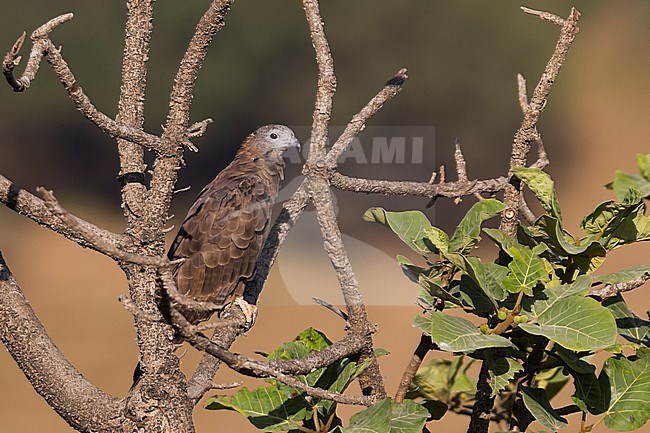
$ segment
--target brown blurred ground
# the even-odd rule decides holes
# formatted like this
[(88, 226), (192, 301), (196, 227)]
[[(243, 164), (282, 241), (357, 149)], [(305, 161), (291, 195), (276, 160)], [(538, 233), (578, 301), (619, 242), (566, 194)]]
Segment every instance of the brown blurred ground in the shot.
[[(558, 31), (551, 25), (517, 12), (517, 2), (478, 3), (474, 2), (402, 2), (406, 7), (395, 11), (394, 2), (330, 1), (323, 6), (340, 82), (334, 121), (344, 123), (401, 65), (409, 66), (411, 78), (403, 93), (373, 120), (373, 125), (434, 125), (437, 142), (425, 151), (426, 164), (418, 168), (345, 166), (348, 171), (395, 178), (427, 179), (433, 165), (449, 161), (454, 137), (459, 134), (465, 147), (470, 177), (501, 176), (507, 165), (508, 145), (520, 119), (515, 92), (515, 73), (522, 71), (533, 87), (554, 44)], [(624, 2), (575, 2), (583, 12), (581, 31), (555, 87), (540, 126), (551, 161), (549, 169), (557, 184), (565, 218), (575, 230), (582, 216), (611, 195), (602, 186), (612, 179), (615, 168), (635, 171), (635, 153), (650, 151), (649, 96), (650, 5), (643, 0)], [(202, 152), (190, 156), (180, 184), (193, 183), (193, 192), (178, 195), (173, 211), (181, 217), (200, 187), (231, 157), (233, 144), (257, 124), (271, 122), (304, 125), (309, 124), (315, 79), (308, 38), (298, 2), (241, 1), (234, 6), (226, 31), (217, 38), (201, 77), (194, 112), (195, 120), (211, 115), (217, 121), (205, 139), (197, 141)], [(128, 291), (120, 271), (110, 260), (82, 249), (2, 208), (0, 212), (0, 248), (32, 305), (59, 347), (91, 381), (112, 394), (125, 395), (137, 356), (131, 317), (117, 302), (117, 296)], [(53, 187), (64, 204), (80, 216), (119, 232), (121, 227), (114, 146), (80, 118), (46, 68), (25, 95), (13, 95), (8, 88), (0, 89), (3, 117), (0, 171), (28, 189), (40, 184)], [(403, 277), (391, 257), (409, 253), (387, 230), (359, 221), (364, 208), (381, 205), (394, 209), (424, 208), (424, 199), (365, 197), (338, 193), (341, 223), (364, 292), (371, 303), (369, 317), (380, 325), (376, 343), (392, 353), (381, 361), (389, 390), (393, 392), (419, 334), (409, 326), (418, 309), (411, 306), (417, 289)], [(262, 297), (257, 325), (234, 348), (244, 354), (269, 350), (310, 325), (323, 330), (333, 339), (343, 336), (342, 322), (325, 310), (295, 302), (315, 296), (337, 302), (335, 280), (313, 230), (313, 223), (307, 214), (290, 238)], [(70, 1), (38, 3), (29, 10), (5, 10), (0, 28), (0, 46), (9, 47), (20, 30), (33, 28), (53, 15), (73, 9), (78, 17), (55, 35), (86, 90), (107, 113), (113, 113), (118, 79), (121, 9), (107, 16), (109, 5)], [(0, 353), (0, 432), (71, 431), (33, 391), (4, 349)], [(193, 1), (189, 12), (159, 1), (161, 28), (154, 38), (153, 73), (150, 81), (149, 130), (157, 132), (173, 67), (202, 4)], [(245, 420), (235, 413), (198, 410), (195, 416), (198, 431), (254, 431)], [(648, 264), (650, 248), (646, 245), (619, 250), (605, 263), (604, 272), (638, 264)], [(426, 213), (446, 230), (453, 230), (461, 211), (441, 200)], [(467, 418), (450, 416), (432, 427), (447, 432), (465, 432)], [(625, 296), (641, 316), (650, 306), (646, 289)], [(526, 4), (566, 15), (569, 3), (532, 1)], [(74, 33), (76, 26), (98, 27), (89, 41)], [(216, 379), (222, 383), (238, 377), (224, 368)], [(388, 298), (402, 306), (377, 306)], [(190, 350), (184, 360), (196, 360), (196, 354)], [(164, 50), (175, 53), (170, 61)]]

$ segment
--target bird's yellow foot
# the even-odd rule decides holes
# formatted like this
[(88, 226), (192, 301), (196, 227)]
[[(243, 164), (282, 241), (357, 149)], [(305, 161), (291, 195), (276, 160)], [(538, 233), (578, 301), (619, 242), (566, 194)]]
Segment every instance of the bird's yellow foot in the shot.
[(246, 319), (245, 329), (248, 330), (254, 325), (257, 316), (258, 310), (257, 306), (249, 303), (245, 301), (242, 297), (238, 297), (232, 302), (235, 304), (241, 309)]

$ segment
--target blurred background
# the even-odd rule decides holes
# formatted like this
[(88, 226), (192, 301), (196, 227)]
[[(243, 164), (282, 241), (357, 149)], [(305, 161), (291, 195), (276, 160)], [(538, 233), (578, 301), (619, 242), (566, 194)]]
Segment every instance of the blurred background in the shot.
[[(530, 93), (555, 45), (559, 28), (519, 10), (520, 2), (341, 0), (326, 0), (321, 5), (339, 82), (332, 125), (342, 126), (402, 67), (408, 67), (410, 77), (403, 92), (373, 117), (359, 142), (368, 162), (375, 138), (406, 137), (406, 162), (384, 161), (363, 164), (358, 153), (347, 159), (340, 170), (348, 175), (427, 181), (440, 164), (447, 164), (448, 180), (453, 175), (453, 144), (457, 136), (463, 145), (470, 178), (491, 178), (507, 172), (510, 145), (521, 118), (516, 89), (516, 73), (526, 76)], [(574, 1), (582, 13), (581, 28), (539, 123), (568, 228), (576, 230), (582, 217), (612, 195), (602, 186), (612, 180), (616, 169), (636, 172), (635, 153), (650, 151), (650, 55), (650, 4), (645, 0), (605, 2)], [(214, 119), (205, 136), (195, 141), (201, 152), (187, 155), (187, 166), (180, 174), (178, 188), (192, 187), (175, 197), (172, 210), (176, 227), (203, 185), (228, 164), (244, 136), (263, 123), (283, 123), (294, 127), (302, 140), (307, 140), (316, 83), (316, 64), (300, 1), (238, 0), (227, 17), (227, 26), (217, 35), (198, 79), (191, 120)], [(6, 209), (0, 207), (0, 247), (16, 278), (55, 342), (86, 377), (111, 394), (126, 395), (137, 356), (131, 315), (116, 301), (119, 294), (128, 292), (123, 275), (111, 260), (77, 246)], [(30, 192), (39, 184), (54, 190), (61, 203), (76, 215), (117, 232), (123, 230), (116, 145), (79, 114), (45, 63), (28, 92), (15, 95), (7, 85), (0, 87), (1, 173)], [(402, 275), (394, 259), (397, 253), (417, 258), (386, 229), (360, 220), (367, 207), (382, 206), (392, 210), (421, 209), (441, 228), (451, 233), (465, 210), (474, 202), (470, 197), (458, 205), (442, 199), (427, 210), (425, 198), (367, 196), (336, 192), (340, 224), (369, 307), (370, 319), (378, 324), (377, 345), (391, 352), (381, 361), (389, 392), (393, 393), (419, 337), (410, 324), (419, 309), (414, 304), (418, 289)], [(125, 8), (120, 2), (69, 0), (48, 1), (30, 0), (0, 14), (0, 48), (7, 51), (23, 30), (29, 32), (56, 15), (73, 11), (76, 18), (51, 34), (80, 83), (97, 108), (114, 118), (118, 100)], [(322, 249), (314, 215), (309, 208), (290, 236), (263, 293), (257, 325), (233, 349), (251, 356), (254, 351), (269, 351), (310, 325), (323, 330), (334, 340), (344, 335), (343, 323), (328, 311), (309, 303), (312, 295), (339, 304), (336, 280)], [(157, 1), (147, 86), (146, 130), (159, 135), (167, 111), (168, 97), (176, 67), (207, 1)], [(0, 353), (0, 432), (71, 431), (33, 390), (4, 349)], [(212, 412), (197, 408), (195, 418), (198, 431), (254, 431), (244, 418), (232, 412)], [(618, 249), (602, 268), (602, 273), (650, 261), (648, 245)], [(568, 16), (571, 2), (531, 0), (523, 5)], [(625, 296), (640, 316), (649, 308), (647, 287)], [(431, 428), (464, 433), (468, 418), (449, 416)], [(288, 165), (284, 199), (297, 185), (300, 165), (295, 154)], [(422, 137), (422, 158), (414, 163), (410, 157), (414, 137)], [(223, 368), (217, 376), (218, 383), (236, 380), (237, 376)], [(183, 362), (189, 368), (198, 356), (190, 349)], [(480, 254), (494, 252), (488, 245)], [(567, 394), (557, 404), (568, 404)]]

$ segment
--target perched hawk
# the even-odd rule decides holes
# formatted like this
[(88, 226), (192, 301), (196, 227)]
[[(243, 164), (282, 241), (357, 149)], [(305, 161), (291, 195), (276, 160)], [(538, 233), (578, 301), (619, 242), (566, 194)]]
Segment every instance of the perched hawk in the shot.
[[(259, 128), (245, 139), (232, 162), (203, 189), (189, 211), (168, 253), (169, 260), (186, 259), (174, 271), (175, 280), (180, 293), (199, 301), (206, 301), (226, 305), (243, 294), (245, 282), (253, 276), (257, 258), (262, 248), (272, 211), (284, 173), (283, 153), (290, 148), (299, 148), (299, 142), (291, 129), (283, 125), (267, 125)], [(193, 324), (207, 320), (211, 314), (179, 308), (180, 312)]]

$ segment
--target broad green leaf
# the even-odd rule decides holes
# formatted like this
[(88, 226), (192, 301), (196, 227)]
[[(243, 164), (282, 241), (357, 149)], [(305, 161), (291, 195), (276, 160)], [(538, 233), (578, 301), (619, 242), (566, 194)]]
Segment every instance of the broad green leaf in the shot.
[(485, 221), (497, 215), (505, 209), (505, 205), (497, 200), (493, 199), (486, 199), (478, 202), (473, 205), (461, 221), (455, 232), (449, 241), (449, 251), (454, 252), (463, 253), (467, 252), (476, 245), (480, 238), (481, 224)]
[(498, 305), (496, 300), (487, 295), (485, 291), (479, 287), (475, 281), (467, 275), (462, 275), (461, 278), (459, 288), (459, 295), (465, 305), (473, 309), (473, 313), (482, 317), (486, 317), (498, 309)]
[(572, 373), (574, 380), (575, 392), (572, 398), (575, 404), (579, 406), (581, 410), (589, 412), (596, 415), (602, 413), (607, 410), (609, 389), (603, 391), (601, 384), (593, 371), (589, 373)]
[(503, 231), (498, 229), (484, 228), (483, 231), (499, 246), (502, 251), (508, 252), (512, 246), (516, 246), (517, 244), (516, 240), (511, 237)]
[(554, 410), (551, 406), (544, 389), (538, 388), (530, 388), (525, 386), (521, 386), (523, 402), (526, 407), (540, 424), (551, 431), (555, 431), (566, 428), (568, 426), (568, 422)]
[(468, 265), (466, 268), (468, 274), (487, 295), (494, 300), (498, 301), (502, 301), (507, 297), (508, 293), (503, 286), (503, 282), (508, 272), (508, 268), (499, 265), (495, 263), (482, 263), (478, 257), (467, 257), (466, 261)]
[(331, 345), (331, 341), (325, 336), (325, 334), (313, 328), (308, 328), (296, 336), (293, 341), (282, 344), (268, 355), (268, 359), (272, 360), (279, 359), (295, 359), (302, 358), (314, 351), (319, 350)]
[(510, 272), (503, 281), (503, 285), (505, 289), (512, 293), (518, 293), (523, 290), (526, 295), (533, 296), (533, 289), (539, 281), (543, 283), (549, 281), (549, 277), (542, 260), (529, 248), (524, 246), (510, 247), (510, 253), (513, 259), (508, 265)]
[(650, 218), (640, 213), (634, 220), (634, 223), (636, 227), (636, 237), (635, 241), (638, 242), (650, 240)]
[(644, 425), (650, 417), (650, 349), (641, 348), (634, 357), (627, 358), (623, 357), (607, 359), (604, 369), (609, 380), (611, 395), (610, 403), (606, 412), (605, 423), (608, 428), (620, 431), (634, 430)]
[(562, 227), (558, 219), (547, 215), (542, 215), (536, 223), (536, 228), (544, 232), (547, 238), (542, 240), (546, 241), (553, 250), (561, 255), (566, 256), (575, 255), (583, 253), (594, 243), (596, 243), (595, 237), (582, 240), (576, 240), (567, 232)]
[(650, 181), (650, 154), (643, 154), (639, 153), (637, 156), (637, 163), (641, 174), (646, 180)]
[(206, 409), (217, 410), (223, 409), (236, 411), (245, 416), (257, 429), (267, 432), (290, 430), (301, 426), (301, 422), (311, 416), (311, 411), (307, 410), (311, 407), (302, 394), (296, 395), (288, 394), (275, 385), (261, 387), (251, 391), (245, 387), (230, 397), (224, 396), (213, 397), (206, 401)]
[(533, 305), (533, 310), (537, 316), (532, 323), (524, 323), (518, 326), (525, 331), (532, 334), (544, 336), (568, 349), (576, 351), (589, 351), (601, 349), (613, 345), (616, 340), (616, 324), (613, 316), (608, 310), (593, 299), (579, 296), (571, 296), (571, 297), (559, 299), (547, 308), (542, 306), (539, 312)]
[(419, 284), (419, 276), (427, 271), (427, 269), (418, 266), (414, 264), (407, 258), (398, 254), (397, 260), (404, 274), (414, 283)]
[(397, 234), (400, 239), (417, 252), (424, 255), (429, 254), (431, 251), (425, 243), (424, 239), (426, 235), (425, 230), (431, 227), (429, 220), (421, 211), (390, 212), (378, 207), (369, 208), (364, 214), (362, 218), (366, 221), (379, 223), (384, 225)]
[(546, 211), (553, 216), (561, 220), (561, 213), (554, 186), (554, 182), (548, 174), (540, 170), (530, 168), (522, 167), (513, 169), (514, 174), (525, 183), (538, 199)]
[(650, 265), (640, 265), (638, 266), (634, 266), (621, 271), (597, 277), (594, 277), (595, 280), (606, 284), (614, 284), (625, 283), (650, 274)]
[(442, 402), (446, 405), (454, 401), (467, 401), (474, 397), (476, 386), (475, 382), (467, 376), (466, 372), (471, 363), (463, 364), (464, 356), (456, 356), (453, 361), (446, 359), (434, 359), (424, 366), (419, 369), (412, 382), (408, 396), (410, 398), (422, 397), (431, 401), (438, 401)]
[(587, 374), (594, 373), (595, 369), (595, 366), (581, 359), (576, 352), (567, 349), (559, 345), (554, 345), (553, 350), (553, 354), (556, 356), (573, 372), (581, 374)]
[(498, 395), (500, 391), (506, 388), (515, 375), (517, 373), (522, 370), (523, 367), (515, 359), (508, 357), (500, 357), (495, 359), (489, 358), (487, 363), (489, 374), (489, 383), (492, 390), (492, 395), (494, 396)]
[(472, 352), (479, 349), (493, 347), (509, 347), (513, 346), (509, 340), (503, 337), (496, 335), (487, 335), (482, 333), (474, 324), (463, 318), (447, 315), (441, 312), (432, 312), (430, 325), (431, 327), (430, 333), (432, 341), (436, 343), (441, 350), (453, 352)]
[(538, 372), (535, 376), (535, 380), (536, 386), (545, 390), (547, 398), (550, 400), (556, 396), (563, 388), (569, 380), (569, 376), (563, 373), (564, 368), (560, 367), (556, 367)]
[(622, 201), (630, 189), (636, 189), (642, 197), (647, 197), (650, 193), (650, 181), (640, 175), (634, 174), (629, 174), (617, 169), (614, 180), (608, 187), (612, 188), (618, 200)]
[(461, 306), (461, 301), (452, 295), (446, 290), (434, 281), (421, 274), (419, 277), (419, 282), (420, 286), (426, 290), (431, 296), (437, 297), (443, 300)]
[(448, 252), (449, 248), (449, 242), (448, 235), (442, 230), (436, 227), (432, 226), (425, 229), (426, 238), (438, 251), (444, 255)]
[(560, 284), (555, 280), (547, 284), (542, 292), (538, 293), (537, 297), (532, 301), (532, 305), (529, 305), (530, 300), (526, 300), (524, 304), (524, 310), (530, 314), (531, 321), (537, 321), (539, 317), (543, 315), (559, 301), (572, 296), (585, 296), (591, 287), (591, 277), (584, 275), (580, 275), (574, 282), (567, 284)]
[(615, 318), (619, 334), (629, 341), (635, 344), (644, 345), (650, 348), (650, 321), (642, 319), (634, 314), (628, 307), (620, 293), (615, 296), (607, 299), (602, 304), (609, 309)]
[(343, 433), (420, 433), (430, 413), (419, 404), (411, 400), (406, 400), (402, 403), (397, 403), (389, 399), (386, 399), (352, 416), (348, 427), (342, 429)]
[(431, 326), (431, 322), (428, 318), (421, 316), (417, 315), (419, 316), (416, 316), (412, 325), (412, 326), (421, 330), (423, 334), (428, 335), (430, 335)]
[(592, 236), (608, 251), (629, 243), (635, 242), (637, 238), (637, 228), (634, 221), (636, 217), (643, 214), (644, 206), (639, 200), (638, 194), (628, 193), (625, 198), (623, 203), (619, 203), (614, 201), (609, 201), (602, 203), (589, 215), (584, 218), (581, 224), (581, 229), (586, 233)]

